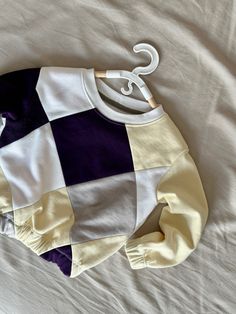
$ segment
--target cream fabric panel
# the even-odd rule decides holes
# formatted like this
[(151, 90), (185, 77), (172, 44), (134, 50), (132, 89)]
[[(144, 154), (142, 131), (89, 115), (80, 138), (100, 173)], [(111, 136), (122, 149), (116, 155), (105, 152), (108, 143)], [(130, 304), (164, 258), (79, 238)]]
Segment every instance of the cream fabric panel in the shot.
[(1, 166), (0, 168), (0, 189), (1, 193), (0, 204), (0, 214), (5, 213), (12, 211), (12, 199), (10, 187), (8, 182), (3, 172)]
[(127, 240), (127, 236), (116, 236), (112, 237), (103, 238), (91, 241), (87, 241), (83, 243), (75, 244), (72, 245), (72, 262), (71, 277), (75, 277), (77, 276), (87, 269), (95, 266), (103, 261), (109, 257), (121, 248)]
[(28, 247), (32, 249), (35, 253), (39, 255), (56, 247), (70, 244), (70, 235), (69, 237), (70, 230), (74, 222), (74, 214), (68, 195), (66, 188), (63, 188), (44, 194), (40, 200), (34, 204), (14, 211), (14, 218), (16, 239), (20, 240), (22, 242)]
[(187, 146), (182, 136), (177, 128), (169, 116), (166, 113), (164, 116), (153, 122), (147, 123), (141, 126), (131, 125), (126, 125), (129, 140), (134, 164), (134, 169), (138, 170), (151, 168), (165, 166), (170, 166), (178, 154), (182, 152)]

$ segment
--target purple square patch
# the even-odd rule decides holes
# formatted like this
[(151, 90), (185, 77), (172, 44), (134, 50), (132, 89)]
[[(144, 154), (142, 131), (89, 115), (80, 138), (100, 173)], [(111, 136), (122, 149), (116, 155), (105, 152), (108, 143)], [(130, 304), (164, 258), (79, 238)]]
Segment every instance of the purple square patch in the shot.
[(134, 171), (132, 157), (125, 125), (121, 123), (116, 123), (107, 119), (97, 112), (97, 109), (91, 109), (89, 110), (71, 115), (51, 121), (51, 125), (57, 148), (64, 176), (67, 187), (68, 186), (118, 174)]

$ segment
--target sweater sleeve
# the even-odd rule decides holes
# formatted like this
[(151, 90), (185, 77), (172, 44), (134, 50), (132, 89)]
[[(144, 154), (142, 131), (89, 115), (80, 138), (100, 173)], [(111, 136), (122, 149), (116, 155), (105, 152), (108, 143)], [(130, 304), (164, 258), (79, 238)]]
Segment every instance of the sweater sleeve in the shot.
[(159, 221), (161, 232), (156, 231), (136, 239), (132, 239), (127, 242), (125, 248), (130, 264), (133, 269), (138, 269), (146, 267), (161, 268), (174, 266), (184, 261), (197, 246), (207, 219), (208, 213), (208, 205), (198, 171), (194, 162), (188, 151), (186, 150), (180, 154), (163, 177), (157, 187), (157, 194), (158, 202), (164, 204)]
[(7, 73), (0, 75), (0, 113), (4, 117), (6, 116), (14, 120), (18, 118), (21, 115), (23, 107), (26, 105), (33, 93), (35, 93), (35, 87), (38, 79), (40, 68), (29, 68), (27, 69), (18, 70)]

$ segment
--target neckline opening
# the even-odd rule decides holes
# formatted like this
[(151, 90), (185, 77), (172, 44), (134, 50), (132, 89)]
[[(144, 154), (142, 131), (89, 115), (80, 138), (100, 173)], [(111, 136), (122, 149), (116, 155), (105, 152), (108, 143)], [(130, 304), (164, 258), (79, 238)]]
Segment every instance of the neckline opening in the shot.
[[(82, 79), (84, 90), (92, 106), (96, 108), (99, 111), (106, 117), (111, 120), (118, 122), (130, 124), (144, 124), (158, 119), (166, 113), (161, 105), (155, 108), (151, 108), (149, 104), (145, 101), (143, 101), (133, 98), (125, 96), (121, 94), (114, 90), (103, 81), (95, 77), (95, 72), (94, 68), (87, 69), (83, 68), (82, 71)], [(119, 102), (123, 110), (128, 109), (139, 111), (142, 113), (126, 113), (119, 110), (113, 109), (112, 106), (109, 106), (109, 103), (104, 101), (100, 95), (98, 87), (102, 88), (104, 90), (111, 100)]]

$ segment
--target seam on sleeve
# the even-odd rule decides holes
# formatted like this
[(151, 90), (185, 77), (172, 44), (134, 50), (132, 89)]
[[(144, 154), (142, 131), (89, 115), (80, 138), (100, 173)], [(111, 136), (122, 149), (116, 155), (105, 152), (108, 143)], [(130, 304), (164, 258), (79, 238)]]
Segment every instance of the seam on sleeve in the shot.
[(157, 192), (156, 191), (157, 199), (158, 203), (162, 203), (159, 200), (158, 194), (159, 190), (158, 192), (159, 187), (169, 173), (173, 167), (182, 156), (183, 155), (187, 153), (189, 153), (189, 148), (187, 148), (185, 149), (177, 155), (177, 156), (169, 167), (169, 168), (166, 172), (161, 178), (157, 186), (156, 190)]

